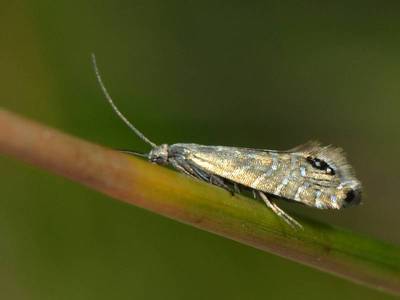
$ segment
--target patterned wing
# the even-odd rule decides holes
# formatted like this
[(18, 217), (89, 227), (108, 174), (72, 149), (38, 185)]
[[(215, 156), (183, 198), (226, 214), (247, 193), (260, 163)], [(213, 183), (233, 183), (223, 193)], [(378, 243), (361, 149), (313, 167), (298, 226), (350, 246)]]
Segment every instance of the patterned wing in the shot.
[(206, 146), (194, 144), (177, 144), (170, 146), (175, 148), (177, 152), (184, 153), (184, 160), (211, 174), (217, 175), (221, 177), (250, 188), (262, 191), (280, 196), (279, 187), (285, 177), (285, 174), (289, 171), (286, 165), (291, 163), (291, 155), (288, 153), (280, 153), (276, 151), (260, 150), (234, 147), (214, 146)]
[(330, 146), (323, 147), (315, 143), (310, 143), (288, 151), (263, 150), (243, 148), (218, 146), (206, 146), (194, 144), (176, 144), (170, 146), (172, 156), (209, 174), (213, 174), (231, 181), (256, 190), (271, 194), (322, 209), (330, 208), (335, 209), (358, 204), (360, 202), (361, 184), (354, 176), (352, 169), (345, 158), (341, 149)]

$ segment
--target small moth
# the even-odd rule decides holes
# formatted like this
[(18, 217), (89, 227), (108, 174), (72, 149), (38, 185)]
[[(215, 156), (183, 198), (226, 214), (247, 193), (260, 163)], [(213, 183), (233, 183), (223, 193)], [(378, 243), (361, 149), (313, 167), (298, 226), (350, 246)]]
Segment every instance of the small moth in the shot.
[[(285, 199), (320, 209), (339, 209), (359, 204), (361, 200), (361, 182), (355, 178), (353, 169), (348, 163), (342, 149), (331, 146), (322, 146), (316, 142), (310, 142), (286, 151), (219, 146), (207, 146), (190, 143), (165, 144), (157, 145), (150, 140), (127, 120), (114, 103), (103, 83), (96, 63), (95, 56), (91, 55), (97, 79), (106, 98), (115, 112), (137, 136), (153, 148), (146, 156), (151, 162), (161, 165), (168, 165), (185, 174), (223, 188), (234, 194), (244, 189), (252, 191), (255, 198), (259, 196), (272, 211), (290, 225), (294, 227), (302, 227), (299, 223), (280, 208), (276, 204), (270, 197)], [(125, 151), (129, 153), (142, 155), (134, 152)]]

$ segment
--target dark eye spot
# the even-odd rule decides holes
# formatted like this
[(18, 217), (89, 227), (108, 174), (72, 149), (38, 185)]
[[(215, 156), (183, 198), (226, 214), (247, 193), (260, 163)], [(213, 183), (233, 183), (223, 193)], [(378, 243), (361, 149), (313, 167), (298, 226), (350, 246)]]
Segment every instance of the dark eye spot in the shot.
[(320, 159), (309, 156), (308, 158), (307, 156), (307, 161), (315, 168), (320, 170), (324, 170), (327, 174), (331, 175), (335, 175), (335, 172), (333, 168), (329, 166), (326, 162)]
[(361, 201), (361, 193), (359, 190), (355, 190), (351, 189), (350, 190), (346, 192), (346, 197), (344, 200), (347, 205), (356, 205), (360, 203)]
[(355, 197), (355, 194), (353, 190), (351, 190), (347, 192), (346, 197), (344, 200), (348, 203), (352, 201)]

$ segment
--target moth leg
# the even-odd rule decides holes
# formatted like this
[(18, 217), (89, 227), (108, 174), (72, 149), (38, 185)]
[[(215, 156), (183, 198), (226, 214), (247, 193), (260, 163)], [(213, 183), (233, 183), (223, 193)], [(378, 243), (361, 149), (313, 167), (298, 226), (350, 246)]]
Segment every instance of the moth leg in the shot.
[(225, 189), (231, 193), (233, 196), (234, 194), (234, 190), (232, 189), (227, 185), (225, 183), (222, 178), (212, 174), (208, 174), (200, 169), (196, 167), (188, 165), (187, 166), (193, 174), (191, 175), (197, 178), (205, 181), (217, 186)]
[(257, 199), (257, 194), (256, 190), (253, 189), (252, 192), (253, 198), (256, 199)]
[(225, 189), (229, 192), (230, 192), (232, 196), (236, 193), (235, 192), (234, 189), (233, 189), (227, 185), (225, 183), (221, 177), (211, 174), (210, 177), (209, 182), (214, 185), (218, 186)]
[(206, 173), (199, 169), (195, 167), (191, 167), (190, 164), (188, 167), (191, 169), (194, 174), (194, 176), (204, 181), (208, 182), (210, 180), (210, 176)]
[(302, 228), (302, 225), (286, 213), (274, 203), (269, 200), (265, 193), (258, 191), (258, 193), (261, 198), (272, 211), (280, 217), (289, 225), (294, 228)]
[(272, 201), (272, 204), (279, 213), (277, 214), (282, 217), (283, 217), (288, 224), (295, 228), (302, 229), (303, 227), (298, 221), (293, 218), (288, 214), (284, 212), (281, 208), (274, 203)]
[(240, 194), (241, 192), (240, 186), (238, 184), (234, 183), (233, 184), (233, 188), (235, 192), (236, 193)]
[(197, 178), (194, 174), (191, 173), (180, 164), (177, 162), (173, 160), (171, 162), (172, 166), (178, 170), (179, 171), (189, 176), (191, 176)]
[(175, 168), (185, 174), (190, 176), (210, 183), (219, 187), (221, 187), (225, 189), (231, 193), (233, 196), (234, 194), (234, 190), (227, 185), (225, 183), (222, 178), (212, 174), (209, 174), (200, 169), (195, 166), (192, 166), (186, 162), (182, 161), (171, 160), (170, 162), (174, 168)]

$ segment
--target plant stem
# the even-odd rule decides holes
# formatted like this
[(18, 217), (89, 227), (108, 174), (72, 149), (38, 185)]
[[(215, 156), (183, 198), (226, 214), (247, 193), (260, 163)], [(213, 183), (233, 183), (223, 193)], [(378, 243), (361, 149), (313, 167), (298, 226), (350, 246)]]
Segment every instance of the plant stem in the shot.
[(305, 230), (294, 230), (283, 222), (261, 203), (238, 195), (232, 196), (226, 191), (206, 183), (200, 182), (181, 174), (128, 155), (87, 142), (17, 116), (0, 108), (0, 152), (69, 178), (115, 198), (196, 227), (319, 269), (377, 289), (400, 295), (400, 248), (392, 245), (325, 224), (305, 219), (300, 220)]

